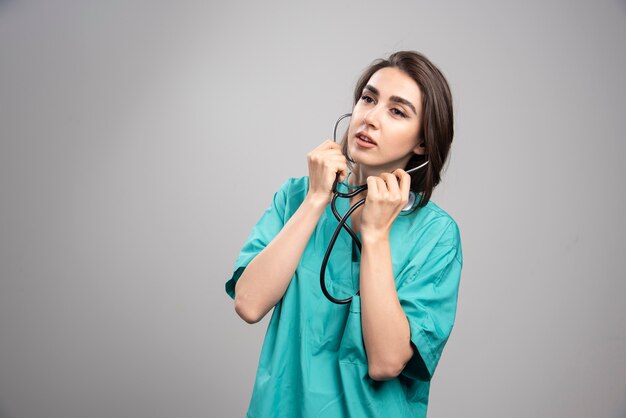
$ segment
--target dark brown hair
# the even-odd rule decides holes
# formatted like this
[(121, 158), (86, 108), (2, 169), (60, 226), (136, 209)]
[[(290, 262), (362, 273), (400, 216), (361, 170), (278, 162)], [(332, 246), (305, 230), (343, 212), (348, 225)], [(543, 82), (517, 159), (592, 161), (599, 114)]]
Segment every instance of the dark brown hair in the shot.
[[(372, 75), (382, 68), (391, 67), (400, 69), (414, 80), (420, 88), (422, 95), (422, 114), (420, 118), (420, 125), (419, 140), (424, 142), (426, 151), (424, 155), (414, 154), (405, 167), (405, 171), (417, 166), (429, 159), (427, 165), (411, 173), (411, 190), (417, 194), (422, 193), (420, 201), (416, 208), (425, 206), (431, 198), (433, 189), (441, 181), (441, 171), (447, 159), (453, 138), (453, 115), (452, 98), (449, 86), (441, 71), (423, 55), (414, 51), (400, 51), (394, 53), (387, 59), (378, 59), (365, 69), (357, 83), (354, 92), (354, 106), (360, 99), (364, 88)], [(351, 168), (354, 162), (347, 154), (347, 130), (342, 141), (342, 150)]]

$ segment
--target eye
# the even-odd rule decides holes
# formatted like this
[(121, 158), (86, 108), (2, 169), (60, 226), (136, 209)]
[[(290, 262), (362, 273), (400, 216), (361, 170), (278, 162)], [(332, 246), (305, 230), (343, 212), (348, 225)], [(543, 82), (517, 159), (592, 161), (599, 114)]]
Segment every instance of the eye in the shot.
[(406, 118), (406, 114), (397, 108), (392, 108), (391, 111), (394, 114), (403, 118)]
[(361, 101), (362, 100), (368, 103), (373, 103), (374, 99), (369, 96), (365, 94), (364, 93), (361, 97)]

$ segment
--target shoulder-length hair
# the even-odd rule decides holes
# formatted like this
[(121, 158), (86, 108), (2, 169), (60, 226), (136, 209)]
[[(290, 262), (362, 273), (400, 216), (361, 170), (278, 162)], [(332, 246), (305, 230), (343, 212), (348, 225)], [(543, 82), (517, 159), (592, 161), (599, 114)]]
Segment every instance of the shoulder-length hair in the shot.
[[(423, 55), (414, 51), (399, 51), (390, 55), (388, 59), (377, 59), (361, 74), (354, 91), (354, 106), (360, 100), (364, 88), (372, 75), (382, 68), (393, 67), (402, 70), (416, 82), (422, 92), (422, 113), (420, 120), (419, 140), (424, 142), (426, 151), (424, 155), (414, 154), (405, 167), (405, 171), (418, 166), (427, 160), (430, 161), (427, 165), (411, 173), (411, 190), (417, 194), (422, 194), (417, 207), (424, 207), (431, 198), (433, 189), (438, 185), (441, 179), (441, 171), (447, 159), (453, 138), (453, 109), (451, 92), (447, 81), (441, 71)], [(348, 156), (347, 130), (342, 139), (342, 151), (347, 160), (351, 170), (355, 162)]]

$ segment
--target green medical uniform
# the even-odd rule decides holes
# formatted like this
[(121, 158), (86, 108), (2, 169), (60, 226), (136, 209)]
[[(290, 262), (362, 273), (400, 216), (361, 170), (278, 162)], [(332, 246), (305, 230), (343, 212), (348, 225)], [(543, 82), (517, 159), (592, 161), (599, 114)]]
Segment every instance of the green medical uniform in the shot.
[[(338, 305), (327, 300), (320, 289), (319, 276), (323, 257), (338, 222), (328, 206), (317, 224), (284, 296), (274, 308), (263, 344), (247, 418), (348, 417), (426, 417), (430, 382), (454, 322), (462, 260), (460, 236), (457, 223), (431, 200), (426, 206), (406, 215), (398, 216), (391, 227), (390, 240), (393, 269), (398, 297), (410, 324), (411, 341), (416, 349), (413, 357), (399, 376), (388, 381), (376, 381), (369, 378), (367, 359), (362, 334), (359, 296), (354, 296), (350, 304)], [(309, 183), (306, 177), (288, 179), (275, 194), (272, 203), (252, 230), (236, 261), (232, 278), (225, 284), (226, 292), (234, 299), (236, 282), (249, 262), (269, 244), (299, 207), (308, 192)], [(360, 255), (347, 231), (341, 231), (327, 265), (326, 280), (328, 291), (337, 298), (346, 298), (356, 293), (359, 287)], [(336, 207), (341, 215), (349, 209), (349, 199), (338, 198)], [(340, 191), (348, 192), (347, 185), (341, 184)]]

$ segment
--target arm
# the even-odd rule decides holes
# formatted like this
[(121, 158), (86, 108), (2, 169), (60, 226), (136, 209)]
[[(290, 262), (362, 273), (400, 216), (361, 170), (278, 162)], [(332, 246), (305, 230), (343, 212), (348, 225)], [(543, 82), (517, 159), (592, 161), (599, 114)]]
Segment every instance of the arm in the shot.
[(283, 296), (291, 280), (308, 242), (321, 216), (332, 197), (332, 186), (339, 172), (341, 182), (347, 175), (346, 160), (341, 151), (341, 146), (332, 141), (326, 140), (307, 155), (309, 170), (309, 188), (306, 198), (294, 214), (269, 244), (248, 264), (235, 286), (235, 309), (238, 315), (248, 323), (259, 322), (267, 313)]
[(249, 323), (255, 323), (261, 320), (278, 302), (284, 294), (291, 280), (308, 242), (318, 221), (325, 209), (327, 202), (315, 195), (309, 194), (294, 214), (284, 226), (277, 236), (248, 264), (235, 286), (235, 310), (242, 319)]
[(361, 319), (362, 331), (368, 362), (368, 373), (373, 380), (387, 380), (399, 375), (413, 355), (413, 348), (411, 344), (411, 332), (409, 322), (400, 304), (394, 280), (389, 237), (392, 225), (397, 216), (408, 200), (410, 175), (398, 168), (393, 174), (383, 172), (379, 177), (371, 176), (367, 178), (368, 190), (365, 204), (361, 213), (362, 221), (362, 248), (360, 273)]
[(400, 304), (395, 287), (392, 264), (389, 238), (388, 234), (363, 234), (360, 274), (361, 313), (362, 330), (368, 361), (368, 368), (370, 377), (375, 380), (388, 380), (399, 375), (413, 355), (409, 322)]

